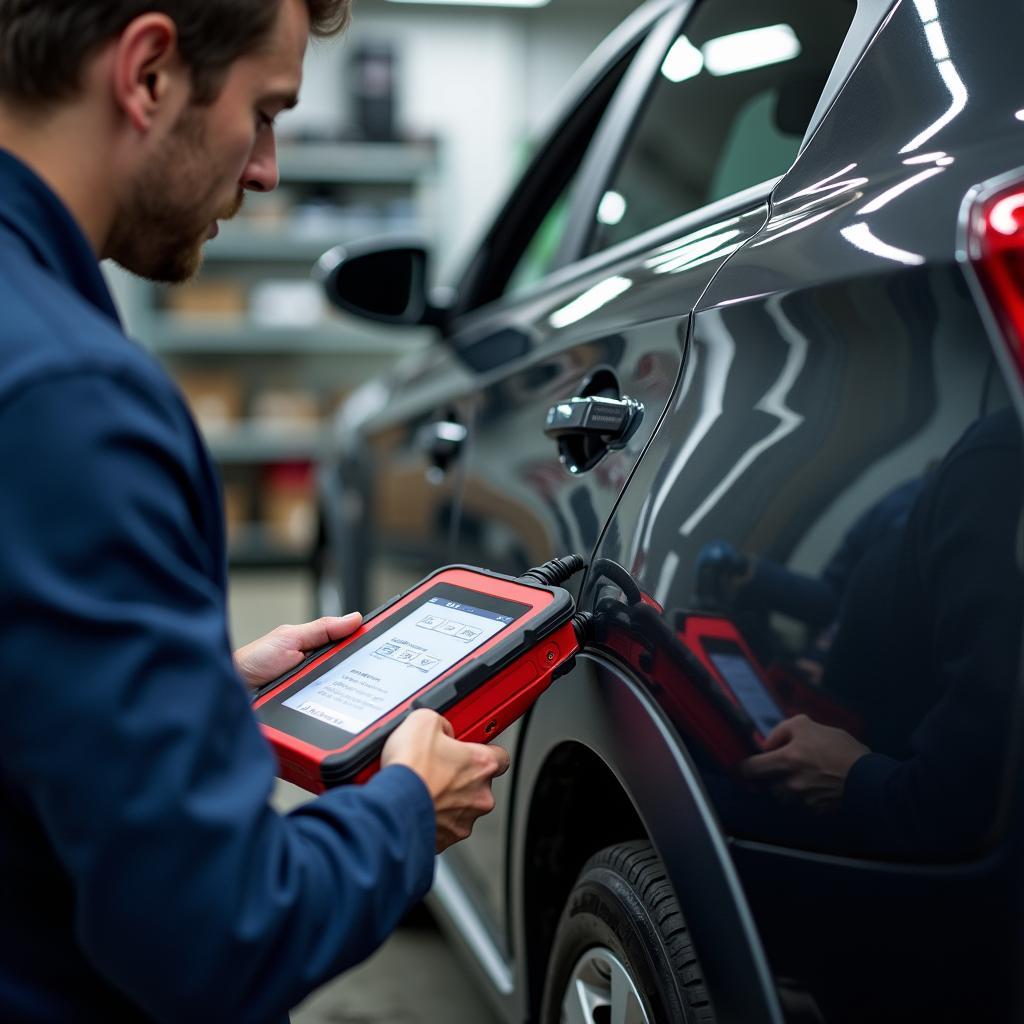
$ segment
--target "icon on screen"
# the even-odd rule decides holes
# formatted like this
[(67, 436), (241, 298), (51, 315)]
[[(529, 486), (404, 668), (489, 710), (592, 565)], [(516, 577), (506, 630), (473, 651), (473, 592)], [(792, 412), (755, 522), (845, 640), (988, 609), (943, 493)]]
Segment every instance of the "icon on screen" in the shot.
[(445, 620), (440, 617), (432, 615), (427, 615), (416, 624), (422, 628), (429, 629), (437, 629)]
[(423, 669), (429, 669), (438, 664), (439, 659), (422, 655), (417, 662), (417, 666)]
[(477, 638), (480, 634), (482, 630), (469, 627), (462, 627), (457, 634), (458, 638), (468, 642)]
[(437, 629), (438, 632), (449, 635), (453, 635), (458, 634), (462, 627), (458, 622), (450, 621), (444, 621)]
[(388, 657), (392, 657), (398, 649), (397, 646), (391, 644), (387, 644), (377, 649), (376, 653), (381, 656)]
[(417, 651), (410, 649), (404, 649), (399, 652), (396, 657), (398, 660), (406, 662), (414, 661), (417, 657)]

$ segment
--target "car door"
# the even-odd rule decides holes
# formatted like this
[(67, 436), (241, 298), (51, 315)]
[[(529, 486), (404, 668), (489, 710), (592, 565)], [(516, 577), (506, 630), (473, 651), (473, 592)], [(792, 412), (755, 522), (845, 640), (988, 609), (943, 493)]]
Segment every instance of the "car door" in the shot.
[[(793, 1020), (1011, 1020), (1019, 971), (1020, 799), (1020, 653), (1024, 587), (1021, 569), (1021, 450), (1019, 365), (1006, 358), (1005, 309), (991, 332), (957, 261), (970, 249), (964, 196), (1019, 163), (1011, 101), (1003, 99), (997, 71), (1010, 57), (1011, 24), (995, 39), (966, 7), (901, 4), (879, 32), (817, 132), (774, 192), (770, 221), (724, 267), (697, 306), (684, 384), (617, 509), (599, 554), (627, 568), (651, 604), (623, 612), (636, 633), (654, 618), (667, 642), (693, 644), (704, 634), (733, 637), (734, 690), (767, 694), (826, 758), (843, 787), (801, 793), (781, 786), (783, 774), (756, 784), (738, 777), (709, 739), (710, 704), (694, 698), (688, 681), (634, 667), (683, 736), (719, 815), (773, 970)], [(617, 603), (614, 587), (595, 581), (594, 597)], [(948, 84), (954, 77), (964, 96), (950, 115)]]
[[(520, 184), (469, 264), (440, 340), (386, 378), (371, 381), (348, 400), (334, 428), (335, 449), (320, 471), (323, 517), (321, 589), (333, 606), (369, 608), (410, 586), (442, 564), (459, 561), (521, 572), (531, 557), (557, 544), (544, 535), (543, 514), (525, 508), (515, 522), (519, 540), (505, 546), (493, 540), (508, 522), (508, 515), (487, 514), (488, 487), (470, 486), (474, 499), (463, 509), (481, 397), (507, 377), (507, 368), (537, 363), (538, 340), (529, 327), (536, 315), (522, 312), (552, 300), (547, 283), (561, 279), (559, 294), (572, 295), (573, 271), (564, 270), (577, 246), (569, 236), (570, 210), (578, 201), (596, 152), (609, 146), (608, 116), (615, 105), (638, 102), (630, 70), (641, 54), (654, 59), (649, 41), (678, 7), (676, 0), (655, 0), (631, 16), (580, 71), (578, 90), (529, 165)], [(475, 952), (499, 992), (511, 989), (498, 901), (503, 887), (486, 866), (499, 854), (505, 825), (476, 831), (476, 850), (459, 865), (445, 858), (439, 863), (434, 891), (463, 936), (480, 938)], [(497, 785), (498, 809), (487, 824), (506, 811), (505, 779)], [(524, 538), (529, 548), (519, 560), (508, 555)], [(484, 891), (484, 899), (465, 899), (474, 890)], [(632, 82), (633, 98), (620, 99)], [(485, 886), (474, 887), (474, 878), (487, 878)]]
[(581, 177), (581, 168), (624, 75), (652, 29), (674, 5), (674, 0), (653, 0), (629, 18), (580, 71), (567, 104), (526, 169), (521, 182), (465, 270), (454, 298), (432, 323), (441, 335), (414, 357), (403, 360), (391, 374), (369, 381), (346, 401), (334, 425), (332, 447), (322, 463), (320, 477), (322, 535), (320, 539), (321, 606), (327, 610), (344, 607), (371, 608), (418, 581), (440, 563), (465, 552), (465, 539), (457, 543), (457, 510), (462, 490), (471, 401), (488, 371), (513, 361), (531, 346), (529, 337), (517, 332), (514, 312), (497, 319), (493, 330), (476, 338), (469, 327), (475, 311), (503, 293), (526, 288), (531, 281), (543, 278), (559, 265), (570, 200)]
[[(464, 313), (454, 341), (473, 355), (505, 345), (512, 357), (483, 360), (484, 371), (452, 405), (467, 434), (460, 457), (461, 491), (450, 534), (457, 558), (515, 574), (555, 556), (577, 551), (590, 560), (621, 493), (663, 414), (683, 369), (691, 312), (721, 265), (765, 224), (771, 187), (796, 156), (852, 15), (852, 4), (838, 3), (821, 15), (791, 10), (792, 6), (706, 0), (673, 8), (652, 30), (625, 75), (577, 175), (553, 269), (535, 280), (518, 265), (488, 292), (489, 301)], [(508, 802), (499, 794), (498, 811), (478, 823), (473, 838), (446, 854), (444, 870), (467, 895), (499, 954), (509, 954), (505, 859), (509, 843)], [(803, 27), (816, 20), (781, 71), (767, 67), (743, 80), (699, 72), (707, 43), (771, 26), (777, 19)], [(604, 413), (617, 419), (611, 431), (589, 429), (585, 417)], [(515, 748), (517, 729), (511, 729), (502, 741)], [(792, 47), (792, 38), (783, 32), (776, 45)]]

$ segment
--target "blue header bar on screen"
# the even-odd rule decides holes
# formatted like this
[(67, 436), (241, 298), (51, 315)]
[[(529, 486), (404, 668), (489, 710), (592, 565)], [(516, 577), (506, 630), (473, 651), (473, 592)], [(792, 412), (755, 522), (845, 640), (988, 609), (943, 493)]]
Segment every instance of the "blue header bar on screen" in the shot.
[(435, 597), (429, 599), (429, 604), (452, 610), (457, 610), (504, 623), (511, 623), (515, 621), (514, 617), (504, 615), (470, 605)]

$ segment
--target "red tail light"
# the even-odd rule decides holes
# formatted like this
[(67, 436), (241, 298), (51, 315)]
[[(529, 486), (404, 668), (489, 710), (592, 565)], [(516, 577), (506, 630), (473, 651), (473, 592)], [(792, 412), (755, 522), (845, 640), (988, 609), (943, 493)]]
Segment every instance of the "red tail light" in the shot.
[(969, 236), (970, 256), (979, 281), (1002, 328), (1019, 372), (1024, 376), (1024, 183), (1018, 182), (997, 192), (978, 202), (972, 210)]

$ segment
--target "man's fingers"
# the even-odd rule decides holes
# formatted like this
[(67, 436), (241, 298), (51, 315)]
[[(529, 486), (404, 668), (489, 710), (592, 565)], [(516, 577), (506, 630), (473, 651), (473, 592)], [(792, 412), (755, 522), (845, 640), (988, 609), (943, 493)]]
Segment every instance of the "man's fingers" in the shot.
[(505, 748), (498, 746), (492, 746), (491, 749), (498, 759), (498, 769), (495, 773), (496, 777), (504, 774), (509, 770), (510, 764), (510, 757), (509, 753)]
[(454, 729), (450, 721), (445, 718), (441, 717), (441, 729), (447, 737), (453, 738), (455, 734)]
[(279, 627), (288, 643), (293, 644), (299, 651), (308, 652), (348, 636), (358, 628), (363, 620), (360, 612), (354, 612), (341, 616), (324, 616), (309, 623)]
[(767, 751), (773, 751), (784, 745), (792, 739), (794, 719), (789, 719), (778, 723), (765, 738), (764, 743), (764, 749)]
[(741, 762), (738, 767), (742, 776), (751, 779), (769, 778), (781, 775), (787, 774), (790, 769), (787, 759), (779, 750), (773, 750), (765, 753), (754, 755)]
[(318, 643), (312, 643), (311, 647), (321, 646), (325, 643), (343, 638), (356, 630), (362, 622), (362, 616), (360, 612), (352, 612), (342, 616), (326, 616), (309, 625), (314, 627), (320, 626), (323, 639)]

